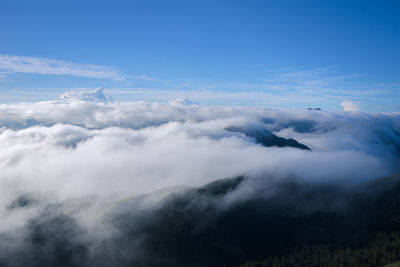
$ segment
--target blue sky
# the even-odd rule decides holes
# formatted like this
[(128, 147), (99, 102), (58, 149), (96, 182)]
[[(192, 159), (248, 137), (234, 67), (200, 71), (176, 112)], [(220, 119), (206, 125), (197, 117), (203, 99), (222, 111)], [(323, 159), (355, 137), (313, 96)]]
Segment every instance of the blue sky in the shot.
[(120, 101), (145, 100), (164, 102), (171, 98), (186, 97), (202, 104), (303, 108), (316, 106), (329, 110), (351, 110), (400, 112), (400, 2), (393, 1), (209, 1), (17, 1), (2, 0), (0, 6), (0, 102), (49, 100), (54, 99), (62, 92), (103, 87), (108, 94)]

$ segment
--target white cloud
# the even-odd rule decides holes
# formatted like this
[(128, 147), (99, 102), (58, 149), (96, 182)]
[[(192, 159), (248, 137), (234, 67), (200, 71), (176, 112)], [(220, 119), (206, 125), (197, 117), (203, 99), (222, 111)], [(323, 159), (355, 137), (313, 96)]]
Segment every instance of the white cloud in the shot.
[(112, 97), (108, 96), (104, 94), (103, 88), (99, 87), (100, 88), (97, 88), (92, 91), (73, 91), (64, 93), (59, 97), (62, 99), (69, 102), (79, 101), (88, 102), (97, 102), (102, 103), (113, 102)]
[(359, 106), (353, 102), (349, 101), (343, 101), (342, 100), (341, 105), (345, 111), (357, 111), (359, 110)]
[[(3, 126), (0, 136), (1, 151), (0, 156), (0, 191), (52, 192), (64, 199), (93, 195), (106, 196), (115, 193), (119, 198), (136, 196), (166, 187), (183, 186), (200, 186), (216, 179), (248, 173), (265, 171), (283, 174), (295, 174), (310, 180), (327, 179), (369, 179), (390, 173), (393, 155), (389, 144), (377, 142), (371, 130), (377, 130), (377, 135), (390, 133), (390, 122), (385, 122), (388, 128), (374, 129), (375, 117), (366, 118), (342, 114), (299, 112), (288, 112), (276, 110), (261, 110), (226, 108), (220, 107), (214, 108), (195, 106), (176, 106), (145, 103), (119, 103), (101, 104), (82, 102), (63, 103), (59, 102), (43, 103), (27, 106), (23, 105), (3, 106), (0, 113)], [(265, 127), (260, 118), (269, 118), (277, 121), (269, 126), (278, 130), (280, 122), (284, 125), (293, 121), (314, 120), (322, 130), (311, 133), (296, 133), (289, 128), (281, 129), (278, 135), (294, 138), (313, 148), (312, 152), (289, 148), (267, 148), (256, 144), (241, 134), (225, 131), (227, 126), (252, 122), (253, 127)], [(382, 122), (391, 118), (376, 118)], [(27, 123), (26, 118), (35, 119)]]
[(0, 71), (7, 73), (28, 73), (52, 75), (66, 75), (84, 77), (103, 79), (109, 79), (117, 81), (122, 81), (126, 79), (120, 71), (113, 67), (88, 64), (82, 64), (65, 61), (43, 58), (8, 55), (0, 55)]

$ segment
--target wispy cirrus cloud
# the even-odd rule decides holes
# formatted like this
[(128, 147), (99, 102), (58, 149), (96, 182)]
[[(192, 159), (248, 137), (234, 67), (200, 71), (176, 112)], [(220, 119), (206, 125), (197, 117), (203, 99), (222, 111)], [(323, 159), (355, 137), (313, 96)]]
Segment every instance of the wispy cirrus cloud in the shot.
[(19, 73), (44, 74), (45, 75), (63, 75), (104, 79), (108, 79), (116, 81), (124, 81), (125, 77), (119, 70), (114, 67), (90, 64), (83, 64), (59, 60), (44, 58), (9, 55), (0, 55), (0, 73), (6, 74)]
[[(382, 111), (396, 111), (400, 108), (398, 104), (400, 83), (382, 83), (372, 82), (366, 75), (343, 73), (336, 67), (296, 70), (277, 70), (264, 72), (259, 79), (235, 80), (231, 81), (223, 80), (206, 81), (202, 80), (176, 80), (172, 78), (168, 80), (162, 79), (144, 74), (140, 75), (135, 75), (127, 73), (122, 74), (117, 68), (95, 65), (87, 65), (49, 59), (40, 58), (0, 55), (0, 79), (15, 73), (38, 73), (50, 75), (63, 75), (88, 77), (125, 82), (110, 86), (94, 83), (92, 88), (103, 86), (114, 96), (117, 101), (145, 101), (166, 102), (171, 99), (188, 98), (206, 105), (259, 106), (300, 108), (313, 107), (319, 107), (325, 110), (338, 110), (343, 108), (347, 110)], [(49, 100), (57, 98), (59, 94), (65, 91), (73, 91), (80, 88), (37, 88), (33, 94), (33, 87), (15, 87), (0, 91), (0, 97), (3, 102), (25, 101), (40, 100)], [(349, 106), (348, 102), (352, 102), (353, 106)], [(26, 95), (30, 95), (29, 100)]]

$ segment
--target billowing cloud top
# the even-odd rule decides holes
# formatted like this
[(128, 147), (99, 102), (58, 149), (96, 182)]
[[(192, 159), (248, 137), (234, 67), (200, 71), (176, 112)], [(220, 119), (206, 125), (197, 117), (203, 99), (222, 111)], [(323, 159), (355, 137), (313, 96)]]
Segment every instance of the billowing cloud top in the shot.
[(71, 102), (75, 101), (94, 102), (99, 102), (103, 103), (112, 102), (112, 97), (108, 96), (104, 94), (103, 88), (99, 87), (91, 91), (86, 92), (84, 91), (76, 91), (66, 92), (60, 96), (60, 98), (66, 101)]
[[(77, 224), (84, 234), (76, 234), (77, 240), (68, 240), (74, 244), (89, 242), (99, 249), (98, 245), (117, 233), (109, 219), (112, 214), (123, 214), (124, 218), (142, 221), (129, 212), (140, 209), (151, 210), (173, 192), (187, 192), (188, 188), (199, 187), (219, 179), (243, 175), (251, 180), (228, 195), (224, 205), (252, 197), (255, 192), (268, 195), (268, 190), (260, 192), (260, 188), (267, 189), (270, 182), (267, 178), (252, 181), (252, 177), (280, 177), (295, 176), (310, 182), (335, 181), (355, 183), (399, 172), (400, 136), (400, 114), (376, 114), (316, 111), (312, 110), (286, 110), (234, 107), (192, 105), (189, 101), (175, 101), (171, 103), (126, 102), (122, 103), (113, 102), (100, 88), (88, 93), (65, 93), (62, 98), (67, 101), (31, 103), (0, 104), (0, 193), (1, 213), (0, 232), (13, 241), (12, 245), (0, 243), (0, 261), (20, 249), (32, 251), (23, 245), (27, 237), (17, 232), (29, 234), (35, 225), (63, 220), (63, 228)], [(40, 214), (50, 216), (51, 220), (37, 219)], [(114, 203), (124, 203), (129, 199), (127, 207)], [(53, 218), (50, 214), (63, 214)], [(135, 244), (140, 245), (139, 238)]]
[(350, 101), (343, 101), (342, 100), (341, 105), (345, 111), (355, 111), (359, 110), (359, 109), (358, 105)]

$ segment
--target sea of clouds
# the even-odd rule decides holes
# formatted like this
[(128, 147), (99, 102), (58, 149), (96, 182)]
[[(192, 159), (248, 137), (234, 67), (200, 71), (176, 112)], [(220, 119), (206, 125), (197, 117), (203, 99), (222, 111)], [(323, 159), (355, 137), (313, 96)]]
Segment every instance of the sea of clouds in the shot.
[[(107, 260), (96, 261), (96, 255), (104, 255), (115, 248), (115, 237), (122, 233), (111, 218), (124, 218), (124, 225), (147, 224), (137, 211), (144, 212), (158, 207), (172, 194), (179, 194), (220, 179), (242, 176), (249, 180), (227, 195), (222, 205), (227, 208), (234, 203), (267, 193), (271, 182), (288, 177), (295, 177), (311, 183), (332, 182), (355, 184), (399, 172), (400, 146), (400, 113), (333, 112), (314, 110), (211, 106), (203, 106), (186, 99), (173, 100), (168, 103), (130, 102), (113, 102), (111, 97), (104, 95), (102, 88), (91, 92), (66, 92), (60, 100), (47, 102), (0, 104), (0, 243), (0, 262), (8, 266), (22, 266), (29, 260), (32, 266), (100, 266), (127, 265), (137, 261), (146, 266), (141, 237), (135, 234), (125, 250), (111, 253)], [(244, 133), (229, 131), (230, 126), (269, 132), (281, 137), (294, 139), (310, 148), (306, 150), (290, 147), (266, 147)], [(120, 203), (130, 203), (128, 207)]]

